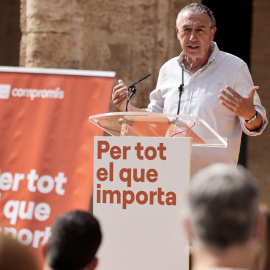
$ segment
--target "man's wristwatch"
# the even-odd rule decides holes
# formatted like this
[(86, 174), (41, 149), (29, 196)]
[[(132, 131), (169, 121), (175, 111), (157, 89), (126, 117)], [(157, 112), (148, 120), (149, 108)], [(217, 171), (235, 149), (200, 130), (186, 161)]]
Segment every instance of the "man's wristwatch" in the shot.
[(255, 123), (255, 121), (257, 118), (257, 110), (255, 114), (255, 115), (248, 120), (246, 120), (244, 121), (248, 124), (252, 124), (254, 121)]

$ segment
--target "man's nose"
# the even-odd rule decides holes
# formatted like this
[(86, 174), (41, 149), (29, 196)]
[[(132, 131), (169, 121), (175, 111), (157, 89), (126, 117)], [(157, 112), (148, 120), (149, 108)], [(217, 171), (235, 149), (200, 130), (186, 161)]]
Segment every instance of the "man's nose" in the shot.
[(197, 39), (196, 32), (195, 30), (192, 30), (190, 34), (190, 39), (191, 41), (195, 41)]

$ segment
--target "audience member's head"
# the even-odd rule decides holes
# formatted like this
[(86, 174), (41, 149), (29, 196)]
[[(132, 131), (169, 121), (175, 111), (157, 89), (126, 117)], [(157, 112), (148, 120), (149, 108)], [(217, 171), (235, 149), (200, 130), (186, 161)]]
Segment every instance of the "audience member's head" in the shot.
[(255, 256), (255, 260), (252, 267), (252, 270), (269, 270), (270, 268), (270, 212), (268, 208), (264, 205), (262, 205), (261, 208), (262, 212), (265, 213), (264, 233), (262, 239), (261, 243), (258, 245), (257, 250)]
[(37, 270), (38, 266), (35, 258), (33, 254), (29, 248), (28, 247), (21, 244), (16, 240), (11, 238), (10, 236), (1, 235), (0, 238), (0, 269), (3, 270)]
[(58, 217), (52, 227), (52, 234), (45, 250), (46, 254), (46, 265), (55, 270), (72, 270), (93, 269), (96, 267), (97, 263), (96, 253), (101, 242), (101, 236), (102, 238), (99, 222), (90, 213), (77, 210), (63, 214)]
[(193, 260), (194, 268), (200, 269), (199, 265), (204, 265), (208, 267), (222, 267), (249, 268), (254, 256), (255, 249), (261, 235), (263, 217), (260, 213), (259, 208), (259, 192), (256, 183), (247, 171), (247, 170), (240, 166), (236, 168), (223, 164), (215, 164), (202, 170), (193, 177), (189, 193), (188, 204), (189, 209), (185, 223), (187, 232), (192, 242), (194, 256)]

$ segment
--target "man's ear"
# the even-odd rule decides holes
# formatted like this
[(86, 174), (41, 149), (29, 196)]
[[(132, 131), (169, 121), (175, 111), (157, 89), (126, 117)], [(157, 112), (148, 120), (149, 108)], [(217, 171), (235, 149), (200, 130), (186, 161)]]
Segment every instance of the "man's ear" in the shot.
[(48, 247), (48, 243), (45, 243), (42, 247), (42, 254), (45, 259), (46, 257)]
[(189, 218), (187, 214), (188, 213), (181, 213), (181, 219), (182, 225), (184, 229), (185, 235), (186, 233), (186, 236), (191, 243), (192, 238), (193, 240), (193, 235), (191, 226)]
[(177, 38), (180, 39), (180, 35), (178, 27), (176, 25), (176, 28)]
[(98, 258), (96, 257), (94, 257), (89, 264), (87, 268), (89, 270), (93, 270), (97, 267), (98, 263)]
[(215, 27), (209, 31), (211, 31), (211, 41), (215, 40), (214, 39), (215, 34), (217, 30), (217, 27)]
[(258, 240), (262, 239), (264, 237), (266, 224), (266, 218), (265, 211), (262, 209), (260, 209), (259, 212), (257, 219), (256, 225), (254, 233), (254, 238)]

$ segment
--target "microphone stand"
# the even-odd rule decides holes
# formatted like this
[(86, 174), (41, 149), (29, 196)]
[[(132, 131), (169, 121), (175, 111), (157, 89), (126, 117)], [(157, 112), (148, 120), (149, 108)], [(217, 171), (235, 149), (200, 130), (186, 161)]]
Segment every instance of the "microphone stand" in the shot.
[(136, 92), (136, 87), (133, 85), (128, 87), (128, 92), (132, 91), (131, 92), (131, 93), (128, 97), (126, 104), (126, 113), (128, 110), (128, 105), (130, 100)]
[(128, 93), (131, 92), (129, 96), (128, 97), (126, 104), (126, 113), (128, 110), (128, 105), (130, 100), (136, 92), (136, 87), (134, 86), (143, 80), (149, 77), (152, 74), (149, 74), (144, 77), (140, 79), (134, 83), (129, 86), (128, 89)]
[(184, 71), (182, 67), (181, 66), (182, 70), (182, 82), (179, 87), (178, 89), (179, 91), (179, 97), (178, 108), (177, 113), (179, 116), (180, 109), (181, 97), (183, 93), (184, 89)]

